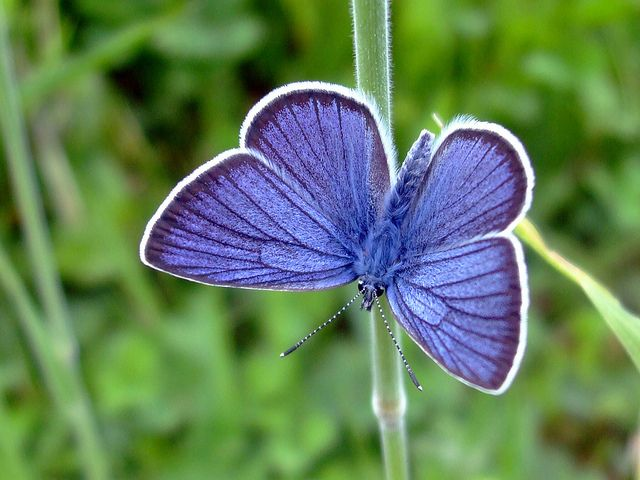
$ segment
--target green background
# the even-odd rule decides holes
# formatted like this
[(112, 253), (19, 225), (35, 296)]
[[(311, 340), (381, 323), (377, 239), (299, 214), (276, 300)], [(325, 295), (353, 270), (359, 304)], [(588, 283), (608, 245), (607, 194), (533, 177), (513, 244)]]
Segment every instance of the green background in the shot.
[[(347, 0), (176, 1), (35, 0), (28, 2), (4, 1), (25, 115), (58, 264), (80, 348), (79, 367), (88, 390), (114, 478), (312, 478), (316, 479), (383, 478), (377, 428), (370, 406), (369, 316), (355, 309), (285, 361), (277, 355), (331, 315), (354, 293), (354, 286), (318, 293), (277, 293), (205, 287), (150, 270), (138, 261), (138, 244), (146, 222), (179, 178), (222, 151), (236, 146), (240, 124), (253, 103), (276, 86), (297, 80), (323, 80), (354, 87), (350, 10)], [(422, 128), (437, 129), (430, 115), (435, 111), (445, 120), (461, 112), (503, 124), (523, 141), (537, 174), (531, 216), (550, 244), (603, 281), (631, 311), (640, 311), (640, 10), (637, 2), (616, 0), (486, 2), (399, 0), (392, 3), (393, 131), (400, 159)], [(405, 353), (426, 390), (420, 394), (408, 383), (408, 426), (414, 478), (551, 478), (632, 478), (640, 455), (639, 418), (640, 379), (631, 361), (580, 290), (526, 249), (531, 287), (528, 346), (520, 372), (509, 392), (497, 398), (474, 391), (447, 376), (404, 337)], [(12, 300), (0, 292), (0, 464), (19, 461), (34, 478), (80, 478), (83, 470), (69, 428), (52, 403), (40, 371), (11, 306)], [(36, 294), (2, 146), (0, 176), (0, 240), (30, 289)]]

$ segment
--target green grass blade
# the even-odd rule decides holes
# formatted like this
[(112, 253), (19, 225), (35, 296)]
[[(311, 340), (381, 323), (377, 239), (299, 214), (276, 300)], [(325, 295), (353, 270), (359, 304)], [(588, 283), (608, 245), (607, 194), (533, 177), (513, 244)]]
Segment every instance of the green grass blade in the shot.
[[(76, 340), (66, 306), (66, 301), (58, 273), (36, 179), (28, 143), (26, 125), (18, 92), (18, 85), (13, 68), (13, 60), (8, 31), (8, 22), (3, 3), (0, 1), (0, 135), (5, 145), (7, 162), (16, 203), (26, 240), (26, 251), (32, 264), (34, 278), (50, 330), (46, 336), (42, 333), (45, 326), (36, 327), (35, 316), (29, 312), (28, 320), (23, 320), (24, 328), (37, 328), (38, 350), (43, 355), (40, 360), (58, 366), (57, 382), (64, 385), (61, 389), (68, 395), (65, 401), (59, 401), (66, 409), (68, 422), (74, 433), (84, 462), (85, 476), (91, 479), (108, 478), (108, 461), (102, 447), (102, 442), (90, 408), (89, 399), (76, 360)], [(6, 279), (18, 277), (9, 273), (9, 260), (2, 262), (2, 285), (19, 285)], [(15, 290), (9, 298), (20, 299)], [(7, 255), (0, 255), (0, 260), (8, 259)]]
[(640, 318), (625, 309), (617, 299), (602, 285), (588, 274), (548, 247), (537, 229), (529, 220), (525, 218), (516, 229), (516, 233), (522, 241), (528, 245), (555, 269), (580, 286), (627, 351), (636, 366), (640, 371)]
[(32, 353), (40, 368), (43, 377), (52, 398), (67, 424), (74, 433), (80, 446), (78, 449), (83, 461), (85, 478), (99, 480), (109, 478), (106, 454), (101, 451), (101, 440), (98, 436), (86, 394), (79, 375), (63, 362), (54, 345), (50, 340), (52, 336), (35, 304), (1, 244), (0, 245), (0, 299), (10, 299), (21, 329), (28, 341)]
[[(0, 378), (0, 461), (3, 467), (3, 474), (8, 478), (19, 480), (25, 480), (34, 478), (29, 468), (21, 445), (19, 439), (12, 430), (12, 419), (7, 410), (4, 387), (4, 378)], [(0, 317), (4, 321), (5, 317)]]

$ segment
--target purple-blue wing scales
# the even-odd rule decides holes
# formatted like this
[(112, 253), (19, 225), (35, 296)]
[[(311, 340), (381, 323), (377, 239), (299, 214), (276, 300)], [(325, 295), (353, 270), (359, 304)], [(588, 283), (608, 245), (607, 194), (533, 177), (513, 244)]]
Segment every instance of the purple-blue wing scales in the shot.
[(198, 169), (177, 186), (161, 206), (149, 223), (142, 241), (140, 255), (145, 264), (183, 278), (211, 285), (284, 290), (323, 289), (350, 282), (355, 278), (351, 268), (354, 256), (341, 240), (342, 236), (313, 203), (290, 186), (269, 166), (252, 152), (239, 149), (226, 152)]
[(422, 150), (431, 152), (427, 162), (420, 155), (408, 156), (407, 174), (395, 185), (392, 193), (411, 191), (407, 212), (399, 224), (402, 248), (397, 269), (392, 276), (387, 292), (392, 311), (414, 341), (445, 370), (465, 383), (490, 393), (501, 393), (509, 386), (522, 357), (526, 333), (526, 310), (528, 302), (525, 267), (520, 244), (509, 232), (524, 215), (531, 201), (533, 176), (528, 158), (520, 142), (510, 133), (498, 125), (461, 118), (449, 125), (438, 138)]
[(390, 185), (390, 170), (388, 158), (393, 152), (374, 107), (356, 92), (339, 86), (317, 82), (306, 82), (286, 86), (271, 93), (254, 107), (243, 124), (240, 143), (242, 147), (260, 152), (275, 169), (283, 174), (294, 188), (311, 203), (333, 224), (345, 243), (352, 243), (354, 250), (359, 249), (378, 217)]
[[(530, 203), (533, 184), (533, 175), (528, 158), (521, 144), (510, 132), (495, 124), (459, 119), (448, 126), (432, 146), (432, 157), (416, 191), (401, 230), (407, 252), (419, 254), (446, 246), (453, 246), (509, 230), (522, 218)], [(402, 185), (395, 185), (396, 191)]]
[(469, 385), (489, 393), (502, 393), (509, 385), (518, 368), (524, 350), (526, 331), (526, 311), (528, 300), (525, 271), (520, 244), (509, 235), (495, 237), (460, 246), (423, 255), (397, 272), (387, 291), (389, 303), (397, 320), (415, 342), (447, 372)]

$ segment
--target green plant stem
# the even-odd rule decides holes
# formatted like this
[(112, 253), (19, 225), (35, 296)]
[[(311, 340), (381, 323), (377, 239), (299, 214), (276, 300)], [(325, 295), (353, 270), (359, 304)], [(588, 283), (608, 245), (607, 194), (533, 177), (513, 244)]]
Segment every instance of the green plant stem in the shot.
[[(38, 168), (41, 173), (48, 194), (43, 197), (51, 203), (58, 219), (66, 226), (78, 225), (82, 217), (84, 207), (77, 182), (61, 139), (61, 126), (57, 119), (63, 105), (63, 98), (58, 93), (41, 105), (31, 117), (31, 124)], [(63, 51), (63, 36), (61, 30), (58, 2), (53, 2), (49, 0), (37, 0), (34, 6), (36, 14), (36, 28), (38, 44), (38, 63), (43, 64), (51, 64), (53, 60), (59, 58)]]
[(47, 331), (42, 321), (41, 315), (28, 293), (25, 287), (1, 245), (0, 246), (0, 289), (4, 291), (6, 299), (11, 299), (12, 308), (19, 320), (19, 324), (42, 371), (46, 383), (56, 403), (60, 400), (57, 396), (58, 389), (54, 386), (59, 375), (54, 371), (56, 363), (51, 345), (47, 338)]
[[(64, 395), (57, 399), (64, 412), (74, 433), (84, 464), (86, 476), (93, 479), (107, 478), (107, 462), (101, 448), (98, 434), (76, 363), (76, 342), (70, 323), (64, 297), (56, 269), (52, 250), (29, 151), (24, 120), (19, 100), (19, 95), (13, 71), (7, 20), (3, 2), (0, 2), (0, 126), (5, 145), (6, 157), (15, 197), (26, 239), (26, 249), (32, 265), (33, 274), (50, 328), (40, 325), (38, 340), (32, 344), (43, 368), (51, 362), (51, 371), (43, 370), (55, 398), (58, 392), (53, 387), (54, 383), (61, 385)], [(32, 329), (34, 325), (25, 323), (27, 317), (19, 315), (25, 330)]]
[[(382, 321), (371, 315), (373, 385), (372, 405), (379, 425), (386, 475), (387, 479), (405, 479), (409, 476), (406, 429), (405, 424), (406, 399), (402, 378), (400, 359)], [(356, 64), (357, 87), (376, 102), (383, 121), (390, 128), (391, 98), (390, 69), (390, 59), (389, 4), (387, 0), (352, 0), (352, 10), (354, 29), (354, 44)], [(395, 337), (400, 340), (399, 331), (394, 323)]]
[(0, 124), (5, 145), (7, 164), (12, 183), (14, 195), (21, 218), (22, 227), (26, 238), (26, 247), (32, 266), (34, 278), (47, 318), (54, 325), (56, 336), (56, 343), (61, 355), (74, 357), (76, 347), (68, 320), (64, 298), (57, 274), (48, 233), (41, 204), (26, 136), (25, 124), (20, 105), (17, 87), (14, 76), (5, 13), (0, 1)]
[[(635, 470), (636, 480), (640, 480), (640, 425), (636, 430), (635, 437), (633, 441), (634, 442), (632, 446), (633, 452), (632, 457), (635, 464)], [(639, 418), (640, 421), (640, 415)]]
[(108, 478), (106, 466), (92, 419), (88, 403), (83, 393), (83, 387), (77, 374), (69, 369), (60, 361), (50, 340), (50, 334), (42, 320), (42, 316), (31, 299), (23, 283), (13, 267), (5, 251), (0, 244), (0, 289), (5, 292), (6, 300), (11, 299), (11, 304), (19, 321), (20, 326), (40, 369), (51, 396), (58, 410), (62, 412), (67, 423), (76, 436), (84, 463), (86, 477), (92, 479)]
[(389, 7), (388, 0), (352, 0), (352, 12), (354, 28), (354, 42), (356, 77), (358, 88), (373, 98), (376, 102), (383, 120), (390, 127), (391, 113), (390, 47)]

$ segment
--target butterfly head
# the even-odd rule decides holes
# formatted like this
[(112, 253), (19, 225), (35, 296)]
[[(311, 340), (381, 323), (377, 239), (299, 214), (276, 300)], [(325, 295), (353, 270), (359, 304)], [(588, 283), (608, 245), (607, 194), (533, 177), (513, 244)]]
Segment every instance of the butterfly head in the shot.
[(384, 295), (385, 287), (381, 282), (375, 280), (370, 277), (365, 276), (360, 278), (358, 282), (358, 289), (362, 296), (361, 308), (370, 311), (372, 306), (376, 299)]

